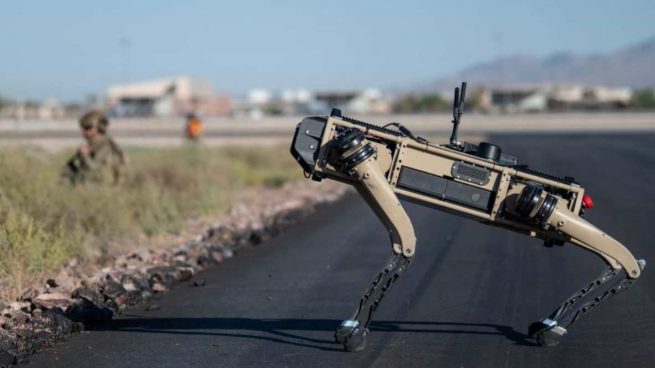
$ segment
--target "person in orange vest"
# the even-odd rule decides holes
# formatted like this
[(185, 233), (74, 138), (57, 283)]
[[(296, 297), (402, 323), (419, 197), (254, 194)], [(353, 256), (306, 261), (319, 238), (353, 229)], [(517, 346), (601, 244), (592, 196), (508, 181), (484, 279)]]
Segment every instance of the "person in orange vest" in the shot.
[(199, 138), (202, 133), (203, 129), (203, 123), (195, 114), (191, 113), (187, 115), (186, 130), (185, 128), (186, 135), (189, 140), (195, 141)]

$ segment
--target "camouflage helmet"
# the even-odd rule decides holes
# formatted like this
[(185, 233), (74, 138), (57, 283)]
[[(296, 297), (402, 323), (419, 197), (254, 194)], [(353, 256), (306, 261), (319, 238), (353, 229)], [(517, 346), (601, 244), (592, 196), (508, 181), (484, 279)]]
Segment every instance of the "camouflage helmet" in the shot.
[(81, 129), (89, 129), (95, 127), (101, 134), (105, 134), (109, 123), (108, 119), (102, 112), (98, 111), (90, 111), (82, 116), (79, 122)]

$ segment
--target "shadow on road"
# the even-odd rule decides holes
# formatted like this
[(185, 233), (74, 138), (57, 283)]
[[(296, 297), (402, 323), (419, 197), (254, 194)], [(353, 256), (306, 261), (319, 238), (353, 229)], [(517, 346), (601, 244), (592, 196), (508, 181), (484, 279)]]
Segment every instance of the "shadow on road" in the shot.
[[(94, 330), (102, 330), (147, 333), (206, 336), (220, 336), (262, 340), (328, 351), (343, 351), (332, 339), (312, 338), (302, 333), (320, 331), (333, 332), (340, 324), (341, 320), (323, 319), (267, 319), (245, 318), (155, 318), (129, 317), (115, 320), (107, 324), (95, 326)], [(529, 346), (537, 346), (528, 337), (509, 326), (493, 324), (486, 324), (450, 322), (396, 321), (376, 321), (371, 323), (370, 328), (372, 332), (451, 334), (501, 335), (518, 345)]]

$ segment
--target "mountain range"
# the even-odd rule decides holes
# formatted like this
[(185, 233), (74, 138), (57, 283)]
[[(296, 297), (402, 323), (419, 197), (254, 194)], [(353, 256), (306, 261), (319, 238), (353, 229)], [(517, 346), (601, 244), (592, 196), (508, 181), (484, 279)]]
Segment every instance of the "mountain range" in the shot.
[(573, 84), (619, 86), (639, 88), (655, 87), (655, 36), (643, 42), (620, 49), (610, 53), (585, 55), (568, 52), (558, 53), (545, 57), (521, 56), (521, 55), (505, 57), (489, 62), (473, 65), (450, 77), (440, 79), (435, 82), (438, 90), (448, 90), (457, 85), (462, 81), (466, 81), (471, 85), (479, 85), (499, 87), (544, 84)]

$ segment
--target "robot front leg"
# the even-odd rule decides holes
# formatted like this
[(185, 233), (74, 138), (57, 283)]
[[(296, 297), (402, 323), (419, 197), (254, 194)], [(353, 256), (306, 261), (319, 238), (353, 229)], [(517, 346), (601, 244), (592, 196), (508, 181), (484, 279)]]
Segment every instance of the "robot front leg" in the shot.
[[(568, 328), (580, 318), (602, 302), (627, 289), (637, 280), (627, 276), (625, 271), (621, 269), (615, 269), (609, 264), (603, 271), (600, 276), (579, 290), (561, 303), (549, 316), (531, 324), (528, 329), (529, 336), (536, 339), (539, 344), (543, 346), (554, 346), (559, 344), (559, 340), (568, 332)], [(645, 260), (639, 260), (638, 263), (641, 270), (645, 267)]]
[(367, 331), (374, 313), (381, 301), (393, 284), (408, 267), (411, 263), (412, 258), (407, 258), (400, 254), (393, 254), (388, 261), (384, 268), (374, 280), (369, 288), (362, 297), (356, 310), (350, 319), (344, 320), (335, 333), (335, 341), (342, 344), (346, 351), (362, 351), (365, 347)]
[(537, 187), (528, 185), (523, 191), (518, 200), (517, 211), (522, 215), (532, 219), (541, 226), (547, 225), (570, 237), (570, 242), (596, 254), (606, 261), (607, 266), (599, 277), (589, 283), (564, 301), (547, 317), (530, 325), (528, 331), (529, 335), (537, 340), (542, 346), (553, 346), (558, 344), (561, 337), (567, 333), (567, 328), (584, 315), (604, 301), (630, 287), (640, 276), (646, 264), (645, 260), (637, 260), (625, 246), (585, 220), (565, 209), (560, 207), (556, 198)]
[(362, 132), (355, 129), (347, 129), (335, 140), (333, 145), (336, 165), (354, 181), (355, 188), (373, 210), (388, 230), (392, 246), (393, 254), (383, 269), (374, 280), (361, 299), (356, 310), (350, 319), (344, 321), (335, 333), (335, 340), (343, 345), (347, 351), (360, 351), (364, 349), (366, 336), (369, 324), (375, 311), (386, 294), (394, 283), (407, 268), (414, 256), (416, 240), (413, 227), (410, 220), (398, 199), (375, 160), (376, 151), (372, 145), (367, 142)]

